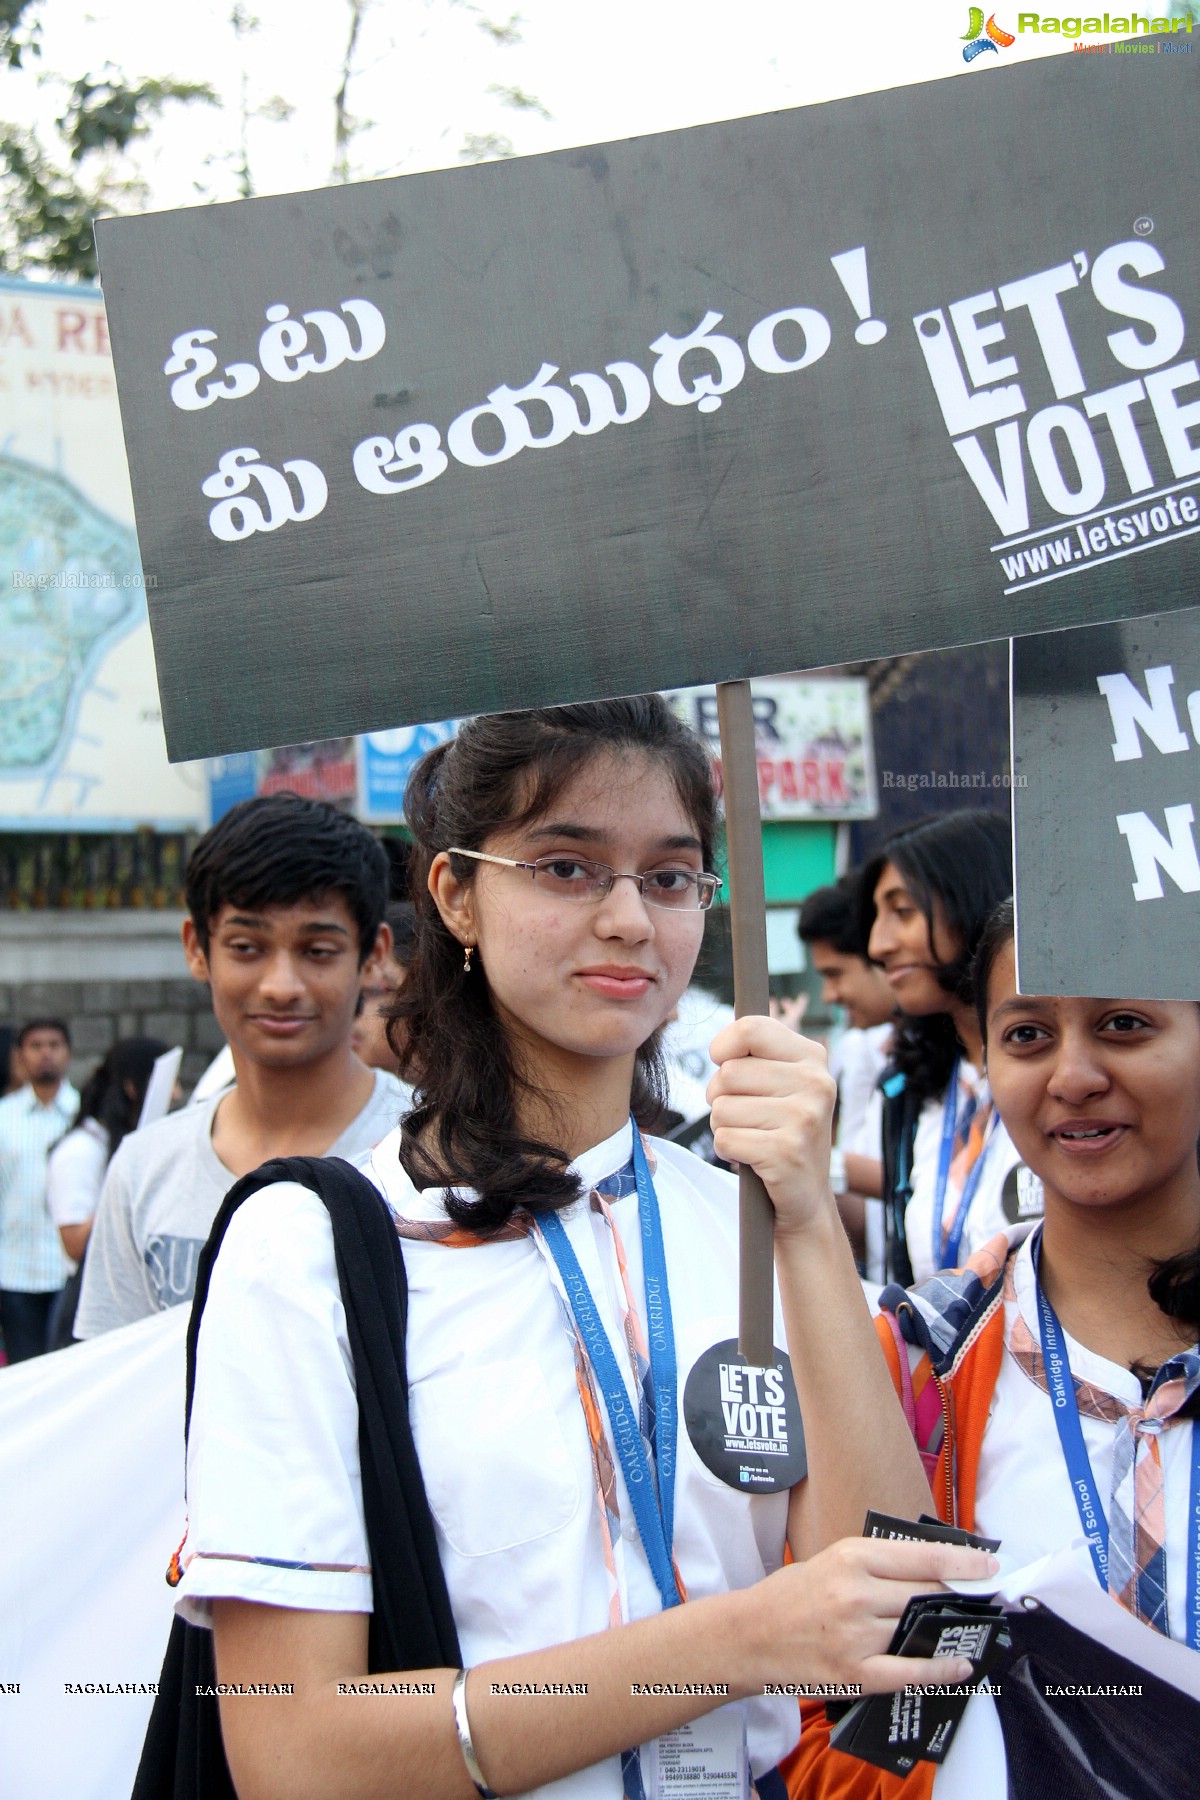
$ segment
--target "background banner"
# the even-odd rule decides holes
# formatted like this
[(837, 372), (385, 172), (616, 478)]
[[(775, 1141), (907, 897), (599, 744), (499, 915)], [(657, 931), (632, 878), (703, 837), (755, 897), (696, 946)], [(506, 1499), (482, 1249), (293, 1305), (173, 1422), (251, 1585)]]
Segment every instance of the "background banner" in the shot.
[(194, 757), (494, 710), (779, 672), (1163, 609), (1195, 565), (1200, 496), (1200, 187), (1180, 171), (1200, 100), (1194, 57), (1071, 56), (778, 114), (473, 168), (100, 223), (98, 236), (171, 756)]
[(199, 773), (169, 767), (155, 694), (152, 652), (103, 302), (93, 289), (0, 280), (0, 712), (0, 829), (117, 829), (150, 824), (173, 830), (205, 823), (206, 799)]
[[(760, 812), (766, 820), (844, 819), (871, 818), (878, 812), (868, 682), (863, 678), (820, 677), (753, 681), (752, 690)], [(670, 692), (665, 697), (679, 717), (708, 741), (715, 757), (721, 752), (715, 687)]]
[(1200, 795), (1200, 607), (1184, 611), (1017, 640), (1013, 646), (1013, 798), (1019, 987), (1025, 993), (1200, 999), (1200, 860), (1195, 822)]
[(403, 801), (408, 779), (420, 758), (429, 750), (456, 735), (456, 721), (445, 721), (426, 725), (399, 728), (367, 734), (358, 739), (358, 795), (356, 811), (359, 817), (368, 823), (401, 823), (404, 818)]

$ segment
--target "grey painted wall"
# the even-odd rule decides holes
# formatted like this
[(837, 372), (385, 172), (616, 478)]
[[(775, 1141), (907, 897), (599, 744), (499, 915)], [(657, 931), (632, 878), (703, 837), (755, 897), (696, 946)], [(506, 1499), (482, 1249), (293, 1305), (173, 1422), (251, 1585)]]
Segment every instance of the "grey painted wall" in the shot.
[(150, 1034), (185, 1049), (182, 1077), (186, 1089), (195, 1081), (224, 1041), (211, 1012), (207, 987), (188, 976), (180, 942), (182, 912), (114, 911), (91, 913), (51, 912), (10, 913), (0, 918), (0, 1020), (18, 1026), (29, 1017), (44, 1014), (64, 1017), (71, 1030), (73, 1047), (72, 1079), (78, 1084), (117, 1037)]

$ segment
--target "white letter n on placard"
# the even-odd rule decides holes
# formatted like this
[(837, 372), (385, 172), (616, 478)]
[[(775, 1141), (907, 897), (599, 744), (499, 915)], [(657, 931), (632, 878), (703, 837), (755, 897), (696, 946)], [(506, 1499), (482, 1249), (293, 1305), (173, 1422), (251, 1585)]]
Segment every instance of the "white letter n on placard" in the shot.
[[(1189, 739), (1179, 725), (1171, 694), (1175, 674), (1170, 664), (1144, 670), (1148, 699), (1144, 698), (1126, 673), (1097, 676), (1097, 686), (1108, 702), (1115, 740), (1112, 746), (1114, 760), (1120, 761), (1140, 759), (1144, 753), (1138, 733), (1138, 726), (1163, 754), (1187, 750)], [(1128, 815), (1135, 818), (1145, 815)]]
[(1116, 817), (1117, 828), (1127, 840), (1135, 871), (1133, 890), (1135, 901), (1163, 898), (1163, 890), (1159, 869), (1163, 869), (1179, 891), (1187, 893), (1200, 892), (1200, 864), (1191, 827), (1194, 816), (1192, 805), (1184, 804), (1164, 809), (1164, 818), (1170, 837), (1165, 839), (1145, 812), (1127, 813)]

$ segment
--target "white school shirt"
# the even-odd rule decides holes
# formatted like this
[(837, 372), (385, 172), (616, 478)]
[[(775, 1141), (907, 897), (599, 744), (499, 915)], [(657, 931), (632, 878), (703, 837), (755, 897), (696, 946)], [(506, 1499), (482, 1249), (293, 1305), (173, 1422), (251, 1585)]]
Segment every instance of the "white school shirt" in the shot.
[[(829, 1071), (838, 1083), (839, 1107), (837, 1143), (842, 1152), (882, 1161), (882, 1097), (878, 1085), (886, 1069), (893, 1028), (891, 1021), (869, 1029), (851, 1028), (844, 1032), (829, 1056)], [(885, 1229), (882, 1199), (874, 1196), (864, 1196), (864, 1284), (872, 1311), (884, 1274)]]
[[(608, 1590), (589, 1443), (575, 1382), (574, 1354), (542, 1256), (529, 1238), (465, 1248), (403, 1238), (409, 1288), (407, 1354), (411, 1420), (465, 1665), (527, 1652), (603, 1630), (608, 1626)], [(312, 1610), (370, 1611), (372, 1602), (362, 1505), (353, 1371), (326, 1209), (314, 1193), (280, 1183), (247, 1199), (230, 1224), (214, 1269), (200, 1334), (188, 1460), (189, 1527), (176, 1606), (193, 1623), (208, 1624), (214, 1597), (229, 1597)], [(655, 1175), (669, 1275), (680, 1398), (674, 1554), (692, 1599), (749, 1586), (783, 1564), (788, 1494), (750, 1497), (719, 1482), (695, 1455), (682, 1419), (686, 1376), (704, 1349), (737, 1335), (737, 1180), (670, 1143), (654, 1139)], [(619, 1280), (608, 1228), (583, 1199), (560, 1213), (634, 1400), (617, 1303)], [(762, 1696), (743, 1703), (752, 1773), (772, 1769), (799, 1738), (797, 1702)], [(622, 1535), (616, 1550), (626, 1620), (657, 1614), (660, 1601), (618, 1467)], [(417, 1193), (399, 1164), (397, 1130), (361, 1162), (397, 1214), (442, 1219), (441, 1189)], [(535, 1791), (550, 1800), (621, 1800), (618, 1757)], [(629, 1161), (633, 1144), (629, 1124), (573, 1165), (584, 1192)], [(631, 1291), (645, 1309), (636, 1194), (610, 1203), (625, 1247)], [(777, 1296), (775, 1343), (785, 1343)]]
[[(1070, 1545), (1084, 1535), (1048, 1395), (1028, 1377), (1008, 1351), (1018, 1310), (1037, 1345), (1041, 1343), (1030, 1238), (1021, 1244), (1013, 1269), (1015, 1300), (1005, 1302), (1005, 1348), (983, 1439), (976, 1486), (975, 1530), (1001, 1540), (1006, 1564), (1018, 1568)], [(934, 1796), (970, 1794), (972, 1800), (1008, 1800), (1003, 1736), (994, 1699), (979, 1695), (970, 1702), (961, 1731), (934, 1783)], [(1163, 1472), (1168, 1576), (1168, 1621), (1172, 1638), (1186, 1642), (1186, 1595), (1193, 1423), (1183, 1422), (1160, 1433), (1159, 1448)], [(1132, 1405), (1141, 1404), (1142, 1387), (1131, 1371), (1090, 1351), (1062, 1331), (1071, 1373)], [(1080, 1423), (1096, 1486), (1108, 1514), (1117, 1424), (1080, 1415)]]
[(46, 1207), (56, 1227), (86, 1223), (95, 1213), (110, 1156), (109, 1133), (96, 1119), (89, 1117), (84, 1119), (54, 1146), (47, 1159), (46, 1184)]
[[(1042, 1214), (1041, 1184), (1025, 1169), (1001, 1121), (997, 1121), (967, 1219), (958, 1258), (959, 1264), (998, 1233), (1014, 1223), (1033, 1224)], [(913, 1150), (912, 1195), (905, 1212), (905, 1232), (915, 1285), (935, 1275), (932, 1240), (933, 1213), (944, 1118), (944, 1097), (928, 1101), (919, 1115)], [(875, 1284), (884, 1283), (886, 1238), (883, 1201), (869, 1198), (866, 1203), (866, 1277)], [(882, 1156), (882, 1094), (877, 1087), (866, 1116), (861, 1153)], [(988, 1090), (972, 1066), (963, 1064), (959, 1072), (958, 1110), (961, 1116), (967, 1097), (966, 1089), (988, 1098)], [(959, 1184), (949, 1181), (943, 1218), (952, 1222), (962, 1194)], [(1004, 1210), (1006, 1188), (1013, 1188), (1020, 1168), (1020, 1209), (1015, 1218)]]
[[(1005, 1349), (982, 1444), (976, 1489), (975, 1530), (1001, 1540), (1006, 1562), (1017, 1568), (1070, 1545), (1084, 1534), (1059, 1439), (1051, 1399), (1020, 1367), (1008, 1350), (1018, 1309), (1036, 1345), (1041, 1343), (1030, 1238), (1019, 1249), (1013, 1269), (1015, 1300), (1005, 1303)], [(1163, 1473), (1170, 1636), (1186, 1642), (1186, 1602), (1192, 1424), (1185, 1421), (1161, 1431), (1159, 1445)], [(1142, 1405), (1142, 1386), (1132, 1371), (1085, 1348), (1063, 1331), (1071, 1373), (1132, 1406)], [(1113, 1452), (1119, 1426), (1080, 1414), (1080, 1422), (1095, 1484), (1107, 1514), (1110, 1510)]]
[(880, 1155), (880, 1115), (873, 1103), (879, 1082), (886, 1068), (893, 1027), (889, 1021), (868, 1029), (850, 1028), (843, 1032), (829, 1055), (829, 1072), (837, 1082), (839, 1093), (838, 1145), (844, 1152), (878, 1159)]
[[(905, 1210), (905, 1237), (916, 1286), (936, 1275), (941, 1261), (935, 1264), (932, 1239), (934, 1207), (943, 1132), (945, 1096), (927, 1102), (920, 1113), (914, 1141), (910, 1199)], [(984, 1150), (985, 1160), (966, 1221), (956, 1262), (961, 1266), (971, 1254), (1010, 1225), (1002, 1204), (1006, 1178), (1021, 1160), (1002, 1122), (996, 1117)], [(986, 1081), (971, 1064), (962, 1062), (958, 1069), (957, 1115), (960, 1120), (970, 1094), (983, 1106), (991, 1097)], [(953, 1224), (961, 1197), (961, 1186), (951, 1178), (946, 1185), (942, 1228)]]
[(65, 1080), (48, 1103), (43, 1104), (30, 1084), (0, 1099), (0, 1288), (25, 1293), (49, 1293), (61, 1288), (74, 1265), (67, 1257), (45, 1207), (47, 1152), (69, 1128), (79, 1106), (79, 1093)]

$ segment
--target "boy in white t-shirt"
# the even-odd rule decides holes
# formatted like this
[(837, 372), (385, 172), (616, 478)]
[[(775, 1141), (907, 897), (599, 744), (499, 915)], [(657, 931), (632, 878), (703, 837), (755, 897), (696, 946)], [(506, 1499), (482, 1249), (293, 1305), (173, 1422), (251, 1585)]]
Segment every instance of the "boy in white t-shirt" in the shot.
[(392, 936), (383, 918), (388, 882), (387, 855), (363, 825), (330, 807), (289, 793), (241, 802), (201, 839), (188, 862), (183, 946), (190, 973), (210, 987), (214, 1011), (232, 1051), (237, 1083), (210, 1100), (125, 1139), (110, 1165), (96, 1215), (76, 1322), (77, 1336), (93, 1336), (192, 1298), (198, 1256), (224, 1194), (237, 1177), (278, 1155), (359, 1155), (385, 1135), (408, 1108), (412, 1095), (392, 1074), (363, 1066), (350, 1044), (361, 989), (378, 982)]

